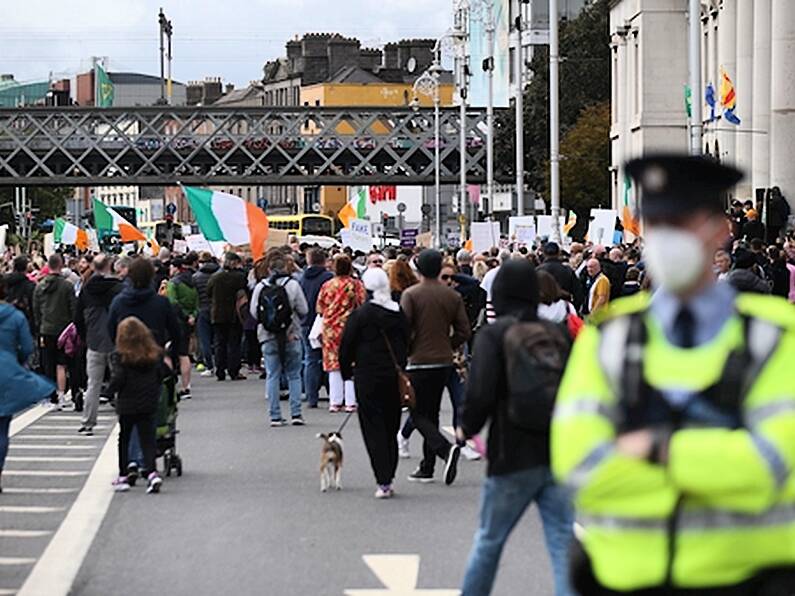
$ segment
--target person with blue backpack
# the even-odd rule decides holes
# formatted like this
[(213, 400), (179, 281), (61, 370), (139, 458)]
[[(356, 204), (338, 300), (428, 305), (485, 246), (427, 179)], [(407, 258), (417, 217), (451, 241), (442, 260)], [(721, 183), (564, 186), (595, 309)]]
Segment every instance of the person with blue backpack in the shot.
[(280, 379), (283, 373), (288, 383), (291, 424), (299, 427), (305, 424), (301, 410), (301, 373), (303, 354), (301, 335), (301, 321), (308, 313), (308, 306), (301, 286), (289, 273), (287, 260), (281, 255), (274, 255), (269, 264), (269, 275), (260, 281), (254, 289), (250, 306), (251, 315), (258, 321), (257, 331), (265, 361), (266, 375), (266, 393), (269, 403), (271, 427), (282, 427), (288, 422), (282, 418), (280, 404)]

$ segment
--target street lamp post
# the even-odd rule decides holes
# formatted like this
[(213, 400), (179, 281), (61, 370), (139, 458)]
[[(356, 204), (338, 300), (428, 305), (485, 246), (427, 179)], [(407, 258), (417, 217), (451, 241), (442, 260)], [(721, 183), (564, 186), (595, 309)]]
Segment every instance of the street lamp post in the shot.
[(439, 147), (440, 139), (440, 120), (439, 73), (441, 69), (437, 59), (439, 53), (435, 47), (434, 52), (434, 62), (430, 68), (417, 78), (413, 86), (414, 92), (432, 97), (434, 108), (434, 173), (435, 177), (434, 198), (435, 219), (434, 234), (435, 246), (441, 246), (441, 207), (440, 184), (440, 151)]
[(559, 119), (559, 51), (558, 0), (549, 0), (549, 10), (550, 44), (549, 56), (550, 76), (549, 80), (550, 88), (549, 92), (550, 112), (550, 196), (552, 223), (552, 231), (551, 236), (552, 240), (559, 244), (561, 243), (559, 219), (560, 213), (560, 178), (559, 165), (560, 157), (559, 144), (560, 140)]
[(467, 211), (467, 180), (466, 176), (467, 158), (466, 136), (467, 136), (466, 114), (468, 89), (467, 88), (468, 71), (466, 49), (466, 42), (468, 34), (468, 23), (469, 9), (468, 0), (463, 0), (457, 4), (454, 22), (454, 30), (458, 35), (458, 40), (456, 56), (457, 60), (457, 71), (459, 99), (460, 121), (459, 153), (460, 159), (460, 178), (459, 185), (460, 203), (458, 212), (461, 231), (460, 237), (462, 244), (466, 239), (466, 231), (465, 224)]
[(523, 70), (522, 23), (522, 0), (514, 0), (515, 14), (515, 77), (516, 93), (515, 97), (516, 141), (516, 174), (517, 216), (524, 216), (524, 132), (523, 109)]

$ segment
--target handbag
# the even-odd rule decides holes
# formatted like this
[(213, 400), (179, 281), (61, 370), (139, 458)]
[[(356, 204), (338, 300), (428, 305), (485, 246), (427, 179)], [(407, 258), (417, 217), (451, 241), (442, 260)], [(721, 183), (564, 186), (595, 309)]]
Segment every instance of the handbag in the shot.
[(416, 395), (411, 381), (408, 376), (398, 363), (392, 348), (391, 343), (383, 329), (380, 330), (385, 342), (397, 374), (397, 385), (401, 406), (413, 410), (416, 405)]

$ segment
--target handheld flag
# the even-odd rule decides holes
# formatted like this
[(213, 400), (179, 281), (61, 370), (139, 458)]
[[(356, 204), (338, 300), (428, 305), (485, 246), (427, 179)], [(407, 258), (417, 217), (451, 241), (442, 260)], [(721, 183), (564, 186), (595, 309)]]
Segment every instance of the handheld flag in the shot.
[(349, 228), (352, 220), (357, 219), (363, 219), (366, 215), (367, 187), (363, 186), (353, 187), (352, 196), (349, 201), (338, 213), (338, 217), (345, 228)]
[(95, 73), (95, 85), (96, 91), (95, 106), (103, 108), (108, 107), (112, 107), (114, 98), (114, 86), (106, 71), (98, 64), (96, 64)]
[(717, 102), (715, 93), (716, 91), (714, 86), (711, 82), (706, 86), (705, 93), (705, 100), (706, 104), (710, 107), (710, 122), (714, 121), (716, 117), (716, 106)]
[(65, 245), (73, 245), (80, 250), (86, 250), (89, 245), (88, 235), (86, 231), (61, 218), (56, 218), (53, 229), (53, 239), (55, 243)]
[(736, 92), (732, 81), (725, 70), (721, 67), (721, 103), (724, 109), (724, 118), (729, 122), (736, 125), (740, 125), (742, 120), (735, 114), (736, 106)]
[(93, 201), (94, 223), (97, 230), (111, 231), (118, 232), (123, 242), (145, 241), (147, 238), (143, 233), (115, 211), (94, 197)]
[(250, 245), (255, 261), (263, 256), (269, 229), (268, 218), (264, 211), (255, 205), (233, 195), (202, 188), (184, 186), (182, 189), (194, 213), (198, 225), (203, 235), (209, 242), (224, 241), (233, 246)]
[(640, 225), (637, 219), (635, 218), (629, 203), (629, 198), (631, 186), (631, 181), (629, 176), (625, 176), (624, 185), (624, 203), (622, 215), (622, 225), (625, 231), (632, 233), (635, 237), (640, 236)]
[(684, 90), (684, 94), (685, 108), (688, 119), (692, 117), (692, 90), (689, 84), (686, 84)]
[(571, 231), (576, 226), (577, 220), (577, 216), (576, 211), (570, 210), (567, 222), (564, 224), (563, 229), (564, 234), (568, 235)]

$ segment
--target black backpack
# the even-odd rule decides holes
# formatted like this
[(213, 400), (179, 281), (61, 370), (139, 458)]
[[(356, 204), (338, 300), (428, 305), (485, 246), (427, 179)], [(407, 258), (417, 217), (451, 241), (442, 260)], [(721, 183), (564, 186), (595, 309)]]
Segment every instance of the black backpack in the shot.
[(525, 430), (540, 433), (548, 433), (556, 397), (571, 347), (571, 341), (561, 326), (545, 321), (522, 322), (516, 321), (506, 331), (504, 337), (504, 351), (506, 358), (506, 373), (508, 389), (508, 420), (515, 426)]
[(292, 310), (285, 286), (290, 280), (289, 276), (283, 284), (280, 279), (273, 280), (271, 284), (264, 284), (259, 295), (257, 310), (257, 320), (266, 331), (278, 335), (285, 335), (292, 322)]

